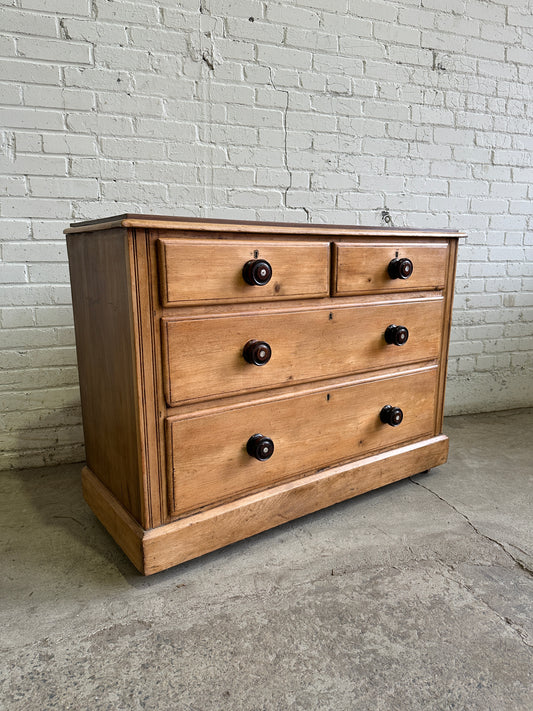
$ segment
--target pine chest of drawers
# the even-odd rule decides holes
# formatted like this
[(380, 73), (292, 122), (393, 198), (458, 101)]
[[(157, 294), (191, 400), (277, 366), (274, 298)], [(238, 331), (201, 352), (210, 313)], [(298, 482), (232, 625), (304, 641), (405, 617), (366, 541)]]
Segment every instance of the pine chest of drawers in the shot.
[(457, 243), (463, 233), (338, 226), (218, 221), (136, 215), (121, 216), (73, 225), (67, 233), (87, 464), (82, 473), (84, 496), (100, 520), (141, 572), (153, 573), (356, 495), (446, 462), (448, 442), (441, 429)]

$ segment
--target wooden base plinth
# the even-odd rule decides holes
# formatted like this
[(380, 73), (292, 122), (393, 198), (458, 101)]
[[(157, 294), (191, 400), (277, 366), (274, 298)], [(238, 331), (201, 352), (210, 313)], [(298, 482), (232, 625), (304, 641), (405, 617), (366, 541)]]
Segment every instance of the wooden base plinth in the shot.
[(446, 461), (448, 452), (448, 437), (441, 435), (432, 438), (346, 464), (333, 467), (198, 513), (150, 530), (144, 530), (133, 517), (129, 514), (89, 468), (85, 467), (82, 472), (84, 497), (102, 523), (140, 572), (146, 575), (158, 572), (323, 508), (440, 465)]

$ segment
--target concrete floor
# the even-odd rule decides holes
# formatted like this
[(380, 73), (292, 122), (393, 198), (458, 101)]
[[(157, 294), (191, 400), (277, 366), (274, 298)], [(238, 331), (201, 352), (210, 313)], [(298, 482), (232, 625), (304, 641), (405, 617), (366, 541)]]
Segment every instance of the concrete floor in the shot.
[(451, 438), (450, 463), (427, 473), (357, 498), (149, 578), (139, 576), (83, 502), (79, 484), (79, 465), (6, 473), (1, 477), (2, 541), (2, 683), (0, 708), (29, 711), (50, 709), (214, 711), (329, 710), (372, 711), (461, 710), (504, 711), (533, 709), (533, 410), (447, 418), (445, 430)]

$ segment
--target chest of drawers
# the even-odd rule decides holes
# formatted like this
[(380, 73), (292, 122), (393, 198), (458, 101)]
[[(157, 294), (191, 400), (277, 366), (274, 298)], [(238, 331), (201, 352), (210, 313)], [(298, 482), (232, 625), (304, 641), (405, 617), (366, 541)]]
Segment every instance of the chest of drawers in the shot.
[(446, 462), (449, 439), (441, 433), (450, 318), (459, 232), (202, 220), (141, 215), (123, 215), (74, 225), (66, 231), (69, 258), (87, 464), (82, 473), (84, 496), (100, 520), (141, 573), (154, 573), (340, 501)]

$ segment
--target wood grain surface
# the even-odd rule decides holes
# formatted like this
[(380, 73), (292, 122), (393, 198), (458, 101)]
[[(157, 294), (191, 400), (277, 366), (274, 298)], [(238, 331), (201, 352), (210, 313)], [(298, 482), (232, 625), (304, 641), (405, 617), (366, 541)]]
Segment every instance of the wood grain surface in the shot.
[[(194, 319), (162, 318), (162, 338), (165, 389), (168, 405), (175, 406), (188, 401), (197, 401), (242, 392), (252, 392), (283, 385), (363, 372), (367, 370), (397, 366), (439, 358), (444, 300), (440, 294), (431, 299), (398, 301), (376, 300), (373, 304), (354, 302), (349, 306), (336, 307), (331, 305), (294, 310), (290, 309), (241, 315), (206, 317)], [(246, 362), (242, 354), (244, 345), (251, 339), (265, 341), (271, 346), (272, 356), (268, 364), (257, 366)], [(406, 326), (409, 331), (408, 341), (402, 346), (388, 345), (383, 334), (390, 324)]]
[[(305, 472), (310, 472), (343, 460), (359, 458), (379, 449), (392, 448), (404, 442), (422, 437), (434, 431), (437, 366), (431, 366), (408, 375), (399, 375), (327, 391), (323, 389), (308, 394), (281, 399), (276, 402), (257, 403), (233, 408), (220, 407), (208, 413), (169, 418), (167, 422), (169, 463), (169, 491), (172, 495), (170, 506), (173, 515), (183, 514), (253, 490), (267, 487)], [(249, 456), (246, 450), (247, 439), (258, 433), (271, 438), (275, 446), (274, 455), (268, 461), (259, 461)], [(380, 411), (387, 403), (404, 410), (404, 420), (400, 426), (392, 427), (381, 422)]]
[[(417, 243), (394, 241), (384, 244), (378, 240), (374, 242), (335, 243), (334, 248), (334, 295), (350, 295), (360, 293), (393, 292), (423, 289), (443, 289), (446, 283), (448, 254), (448, 242), (444, 240), (437, 240), (433, 242)], [(387, 270), (389, 263), (395, 258), (409, 258), (413, 263), (413, 274), (407, 279), (391, 279)]]
[[(280, 298), (308, 298), (329, 295), (329, 244), (325, 242), (279, 242), (264, 240), (178, 240), (174, 238), (160, 238), (158, 242), (160, 265), (161, 297), (163, 305), (176, 305), (182, 303), (217, 303), (241, 301), (250, 302)], [(263, 286), (252, 286), (243, 281), (242, 272), (244, 264), (252, 259), (263, 259), (271, 263), (273, 275), (269, 283)]]
[(139, 521), (143, 521), (142, 474), (140, 455), (140, 432), (132, 300), (132, 294), (127, 231), (122, 229), (83, 235), (68, 235), (67, 242), (70, 270), (86, 457), (88, 466), (113, 493), (126, 509)]
[[(179, 520), (148, 532), (143, 537), (143, 573), (152, 574), (323, 508), (442, 464), (446, 461), (448, 452), (448, 437), (442, 435), (400, 447), (350, 463), (329, 468)], [(358, 510), (355, 504), (354, 513)]]

